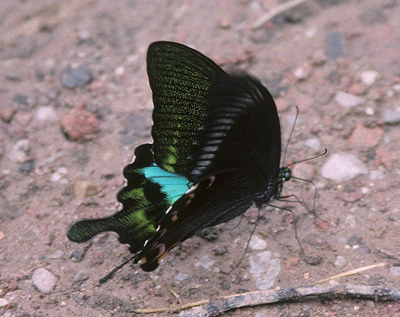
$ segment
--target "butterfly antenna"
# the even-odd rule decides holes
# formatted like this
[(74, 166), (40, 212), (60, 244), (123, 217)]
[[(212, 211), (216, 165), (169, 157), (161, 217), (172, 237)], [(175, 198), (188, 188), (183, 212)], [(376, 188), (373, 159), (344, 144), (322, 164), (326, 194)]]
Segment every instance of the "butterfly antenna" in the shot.
[(242, 261), (243, 261), (244, 257), (248, 250), (250, 242), (254, 234), (258, 224), (260, 213), (259, 209), (257, 209), (257, 219), (250, 236), (246, 245), (246, 247), (240, 259), (234, 267), (228, 274), (229, 275), (235, 270), (236, 270)]
[(118, 266), (116, 267), (109, 273), (104, 277), (101, 279), (99, 281), (100, 284), (103, 284), (113, 277), (118, 270), (120, 269), (135, 258), (135, 256), (133, 256)]
[(297, 106), (295, 106), (296, 110), (296, 112), (295, 119), (293, 124), (287, 141), (286, 144), (283, 156), (283, 161), (282, 159), (283, 166), (285, 161), (287, 151), (291, 138), (293, 134), (294, 130), (297, 120), (299, 114), (299, 110)]
[(313, 157), (309, 158), (294, 162), (286, 166), (287, 167), (289, 167), (295, 164), (308, 161), (313, 160), (320, 157), (325, 155), (327, 153), (327, 149), (325, 148), (323, 153), (321, 153)]

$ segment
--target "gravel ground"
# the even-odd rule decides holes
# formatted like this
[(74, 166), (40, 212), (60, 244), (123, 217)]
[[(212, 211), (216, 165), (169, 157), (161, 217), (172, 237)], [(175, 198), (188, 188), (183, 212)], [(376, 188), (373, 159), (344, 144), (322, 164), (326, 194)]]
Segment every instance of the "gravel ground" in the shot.
[[(283, 7), (277, 0), (202, 1), (184, 0), (165, 2), (124, 0), (117, 2), (98, 0), (75, 1), (21, 1), (3, 0), (0, 15), (0, 221), (0, 316), (133, 316), (138, 308), (175, 308), (182, 304), (249, 291), (298, 287), (356, 268), (382, 263), (387, 265), (335, 280), (325, 285), (355, 285), (400, 288), (400, 215), (399, 211), (400, 95), (400, 9), (397, 0), (308, 0), (269, 19), (266, 14)], [(280, 115), (284, 147), (293, 124), (297, 106), (300, 111), (285, 157), (285, 165), (329, 151), (323, 157), (295, 165), (292, 175), (313, 181), (318, 191), (315, 216), (297, 203), (273, 202), (276, 206), (294, 209), (299, 239), (308, 256), (322, 259), (310, 266), (300, 259), (300, 248), (295, 236), (292, 213), (269, 206), (261, 210), (257, 228), (245, 254), (245, 250), (258, 215), (256, 208), (249, 209), (243, 217), (209, 230), (205, 235), (193, 237), (171, 252), (158, 270), (146, 274), (136, 265), (126, 265), (107, 284), (99, 285), (98, 280), (131, 255), (112, 233), (105, 233), (84, 244), (70, 243), (66, 236), (67, 229), (79, 219), (112, 215), (118, 207), (116, 195), (124, 183), (121, 169), (131, 161), (135, 147), (150, 140), (152, 101), (147, 79), (145, 60), (148, 44), (158, 40), (171, 40), (191, 46), (213, 59), (224, 68), (245, 70), (259, 78), (274, 95)], [(310, 300), (230, 310), (226, 316), (400, 316), (400, 304), (338, 298), (329, 300)], [(285, 183), (284, 194), (294, 194), (309, 205), (313, 204), (314, 188), (298, 179)], [(231, 274), (227, 274), (244, 255), (244, 259)], [(154, 313), (149, 316), (168, 316), (177, 314)]]

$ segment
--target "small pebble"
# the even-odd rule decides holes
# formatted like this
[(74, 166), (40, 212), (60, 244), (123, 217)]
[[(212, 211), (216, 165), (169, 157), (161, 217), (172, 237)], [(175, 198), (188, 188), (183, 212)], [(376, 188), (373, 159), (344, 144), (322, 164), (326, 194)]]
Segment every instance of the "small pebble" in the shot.
[(20, 168), (19, 166), (19, 171), (22, 173), (27, 173), (27, 174), (32, 172), (35, 168), (35, 164), (33, 160), (28, 160), (25, 162), (21, 163)]
[(373, 108), (369, 107), (367, 109), (366, 107), (365, 113), (370, 116), (376, 115), (375, 114), (375, 110)]
[(312, 69), (310, 66), (306, 65), (304, 66), (300, 66), (296, 68), (293, 72), (294, 77), (300, 80), (304, 80), (308, 78), (310, 75), (312, 71)]
[(9, 305), (9, 301), (8, 300), (4, 298), (0, 298), (0, 308), (5, 308)]
[(360, 75), (361, 80), (365, 85), (370, 86), (375, 83), (378, 78), (378, 74), (376, 71), (370, 70), (366, 70), (368, 71), (363, 71)]
[(318, 50), (316, 51), (315, 51), (312, 57), (312, 65), (315, 66), (321, 66), (325, 64), (327, 60), (327, 58), (323, 51), (324, 50)]
[(23, 105), (25, 106), (29, 105), (28, 96), (18, 93), (14, 95), (13, 100), (15, 102), (19, 105)]
[(331, 179), (337, 182), (340, 182), (352, 179), (362, 174), (368, 174), (368, 169), (366, 165), (362, 161), (352, 154), (342, 152), (333, 154), (326, 162), (323, 166), (321, 170), (321, 175), (325, 178)]
[(46, 94), (45, 94), (49, 101), (55, 101), (58, 97), (60, 93), (58, 89), (54, 88), (49, 88), (46, 92)]
[(379, 162), (383, 164), (385, 166), (390, 169), (394, 167), (396, 163), (399, 159), (399, 157), (398, 153), (384, 148), (382, 147), (378, 147), (375, 152), (379, 159)]
[(56, 284), (57, 284), (58, 278), (52, 274), (52, 273), (47, 270), (43, 268), (38, 268), (40, 269), (35, 270), (32, 276), (32, 282), (35, 287), (41, 292), (45, 294), (50, 294), (53, 290)]
[(61, 250), (57, 250), (57, 251), (50, 255), (49, 258), (52, 259), (58, 259), (62, 257), (63, 253), (63, 251)]
[(387, 20), (385, 15), (383, 14), (382, 10), (379, 10), (375, 8), (367, 8), (369, 9), (364, 9), (364, 11), (363, 12), (359, 14), (359, 21), (370, 27), (372, 25), (379, 23), (383, 23)]
[(26, 35), (22, 35), (22, 32), (21, 35), (16, 36), (5, 46), (9, 48), (8, 53), (6, 58), (8, 59), (15, 58), (19, 58), (26, 59), (32, 56), (38, 45), (37, 46), (36, 38), (35, 40), (32, 36)]
[(38, 108), (38, 109), (36, 113), (36, 118), (41, 121), (53, 121), (57, 120), (57, 116), (55, 111), (54, 111), (53, 107), (49, 106), (45, 106)]
[(370, 254), (371, 252), (371, 251), (368, 247), (362, 246), (356, 249), (356, 250), (358, 254), (363, 255)]
[(51, 175), (50, 180), (53, 182), (57, 182), (61, 181), (68, 172), (68, 170), (64, 167), (60, 167)]
[(358, 187), (357, 189), (349, 192), (346, 191), (339, 193), (337, 197), (341, 199), (346, 202), (355, 202), (359, 200), (363, 197), (363, 192)]
[(94, 196), (99, 192), (101, 188), (101, 184), (97, 182), (94, 182), (86, 180), (81, 180), (83, 181), (77, 181), (72, 184), (73, 193), (76, 200), (81, 201), (86, 198), (89, 197)]
[(287, 259), (285, 261), (285, 269), (287, 270), (292, 268), (298, 265), (299, 264), (301, 259), (298, 257), (295, 257)]
[(195, 265), (195, 267), (201, 266), (206, 269), (210, 269), (210, 267), (214, 265), (215, 261), (211, 259), (206, 256), (203, 256)]
[(218, 246), (220, 247), (215, 247), (217, 248), (213, 249), (213, 254), (217, 255), (221, 255), (225, 254), (228, 250), (227, 247), (223, 246)]
[(344, 46), (345, 42), (344, 36), (342, 33), (333, 31), (329, 31), (326, 35), (325, 51), (325, 55), (329, 58), (332, 59), (341, 57), (345, 56)]
[(400, 266), (394, 266), (389, 269), (390, 274), (394, 275), (395, 276), (400, 276)]
[(82, 271), (78, 273), (73, 277), (73, 281), (75, 282), (79, 282), (87, 280), (89, 277), (88, 273)]
[(187, 280), (189, 277), (189, 275), (184, 273), (179, 273), (173, 278), (176, 280), (180, 281)]
[(250, 267), (249, 271), (252, 275), (255, 282), (258, 290), (266, 290), (271, 288), (274, 284), (276, 279), (281, 271), (280, 260), (279, 258), (268, 251), (264, 251), (254, 255), (252, 253), (249, 258), (250, 263)]
[(125, 73), (125, 68), (122, 66), (120, 66), (116, 68), (114, 72), (116, 76), (117, 75), (119, 77), (123, 76)]
[(199, 234), (199, 236), (208, 241), (212, 241), (218, 238), (218, 230), (217, 232), (216, 228), (210, 227), (212, 228), (207, 228), (202, 230)]
[(374, 147), (379, 144), (384, 134), (384, 131), (380, 128), (379, 127), (373, 128), (367, 128), (361, 123), (359, 123), (353, 131), (351, 135), (348, 139), (349, 143), (355, 146), (361, 146)]
[(99, 121), (96, 115), (81, 109), (73, 109), (70, 113), (63, 116), (61, 120), (61, 126), (67, 137), (73, 141), (82, 140), (88, 137), (99, 129)]
[(30, 149), (29, 140), (27, 139), (22, 139), (17, 142), (14, 146), (10, 153), (9, 157), (12, 162), (17, 162), (22, 163), (27, 161), (29, 155)]
[(0, 117), (3, 121), (8, 123), (9, 122), (11, 121), (16, 112), (16, 110), (11, 108), (7, 108), (3, 109), (0, 109)]
[(16, 73), (9, 73), (6, 75), (6, 79), (11, 81), (20, 82), (24, 79), (19, 75)]
[(84, 86), (91, 81), (93, 77), (91, 73), (88, 69), (83, 66), (79, 66), (74, 68), (73, 67), (69, 67), (62, 73), (61, 78), (61, 83), (63, 87), (68, 88), (73, 88), (82, 87)]
[(71, 254), (71, 260), (74, 262), (80, 262), (82, 261), (85, 254), (85, 252), (81, 250), (74, 250)]
[(395, 109), (397, 110), (385, 110), (383, 115), (384, 121), (385, 124), (394, 125), (399, 124), (400, 122), (400, 108)]
[(266, 249), (267, 247), (267, 242), (263, 239), (262, 239), (258, 236), (257, 235), (253, 235), (250, 241), (249, 246), (252, 250), (257, 250), (257, 251)]
[(13, 120), (23, 127), (25, 127), (29, 124), (32, 119), (32, 114), (26, 111), (18, 111), (14, 116)]
[(366, 85), (362, 83), (357, 82), (352, 84), (348, 87), (348, 92), (353, 95), (359, 96), (364, 95), (367, 89), (367, 87)]
[(321, 148), (321, 142), (318, 138), (314, 137), (316, 138), (310, 138), (308, 139), (304, 142), (306, 146), (316, 151), (320, 150)]
[(340, 105), (347, 108), (357, 106), (362, 104), (365, 102), (365, 98), (353, 95), (348, 93), (342, 92), (338, 92), (335, 97), (335, 101)]
[(337, 256), (335, 261), (334, 264), (335, 266), (339, 268), (342, 268), (346, 265), (347, 261), (343, 256)]

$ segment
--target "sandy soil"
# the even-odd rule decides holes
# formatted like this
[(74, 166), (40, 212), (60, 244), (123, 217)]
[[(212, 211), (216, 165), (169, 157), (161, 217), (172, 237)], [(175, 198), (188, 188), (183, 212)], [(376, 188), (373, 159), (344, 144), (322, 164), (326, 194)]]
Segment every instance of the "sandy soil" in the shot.
[[(3, 0), (0, 12), (0, 96), (0, 297), (6, 305), (0, 309), (0, 316), (132, 316), (134, 308), (178, 307), (179, 301), (169, 290), (174, 290), (183, 304), (257, 289), (257, 282), (250, 272), (249, 256), (258, 252), (250, 248), (237, 269), (231, 275), (226, 274), (241, 258), (257, 217), (256, 209), (248, 210), (237, 228), (238, 219), (214, 229), (216, 239), (211, 241), (195, 236), (173, 251), (157, 271), (145, 274), (137, 265), (127, 265), (109, 282), (100, 286), (98, 280), (130, 255), (126, 246), (119, 244), (114, 234), (102, 234), (89, 243), (81, 245), (69, 242), (66, 236), (67, 228), (80, 219), (110, 215), (117, 209), (116, 194), (123, 184), (122, 168), (130, 162), (135, 147), (150, 140), (152, 102), (145, 69), (145, 56), (148, 45), (155, 40), (172, 40), (192, 46), (225, 67), (244, 69), (261, 79), (274, 95), (280, 112), (283, 140), (287, 140), (297, 105), (300, 111), (284, 164), (318, 155), (326, 147), (329, 152), (324, 157), (296, 166), (293, 174), (312, 180), (319, 190), (316, 203), (318, 219), (297, 204), (273, 203), (294, 210), (299, 238), (308, 255), (323, 258), (316, 266), (299, 261), (299, 245), (295, 238), (291, 213), (270, 207), (263, 209), (255, 235), (268, 243), (266, 249), (280, 260), (280, 271), (272, 288), (285, 288), (312, 284), (319, 280), (352, 269), (383, 262), (391, 265), (340, 279), (332, 283), (400, 287), (398, 268), (400, 247), (399, 178), (400, 128), (398, 124), (386, 124), (385, 114), (400, 107), (400, 11), (398, 1), (347, 1), (311, 0), (254, 30), (251, 26), (270, 10), (277, 7), (277, 1), (205, 1), (183, 0), (162, 2), (125, 0), (116, 2), (102, 0), (66, 1), (21, 1)], [(354, 300), (336, 299), (329, 301), (317, 300), (232, 310), (226, 316), (355, 316), (400, 315), (399, 304)], [(339, 152), (351, 152), (367, 165), (369, 173), (341, 183), (322, 178), (320, 170), (330, 155)], [(69, 141), (61, 129), (61, 119), (74, 109), (83, 109), (99, 120), (99, 130), (80, 141)], [(69, 89), (62, 85), (61, 76), (68, 66), (83, 66), (91, 72), (93, 80), (81, 88)], [(293, 193), (310, 205), (313, 200), (313, 189), (302, 182), (294, 180), (285, 184), (285, 193)], [(45, 294), (33, 285), (33, 273), (42, 267), (52, 274), (45, 282), (57, 279), (54, 289)], [(334, 98), (338, 92), (346, 92), (364, 98), (361, 104), (348, 108), (338, 105)], [(72, 186), (89, 181), (94, 195), (84, 195)], [(361, 76), (372, 70), (379, 76), (369, 83)], [(16, 143), (26, 139), (25, 148), (13, 153)], [(330, 47), (331, 41), (344, 47)], [(170, 315), (155, 313), (151, 316)]]

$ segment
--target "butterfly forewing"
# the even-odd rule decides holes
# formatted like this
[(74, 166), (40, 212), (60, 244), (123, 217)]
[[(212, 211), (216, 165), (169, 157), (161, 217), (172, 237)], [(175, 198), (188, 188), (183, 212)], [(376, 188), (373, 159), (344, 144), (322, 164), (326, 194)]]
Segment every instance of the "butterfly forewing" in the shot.
[(188, 158), (203, 122), (210, 88), (213, 81), (217, 75), (225, 74), (223, 70), (211, 60), (198, 52), (186, 46), (175, 43), (165, 42), (155, 42), (149, 46), (147, 58), (147, 69), (154, 103), (152, 135), (154, 142), (154, 155), (156, 164), (164, 169), (177, 174), (186, 175), (189, 162)]

